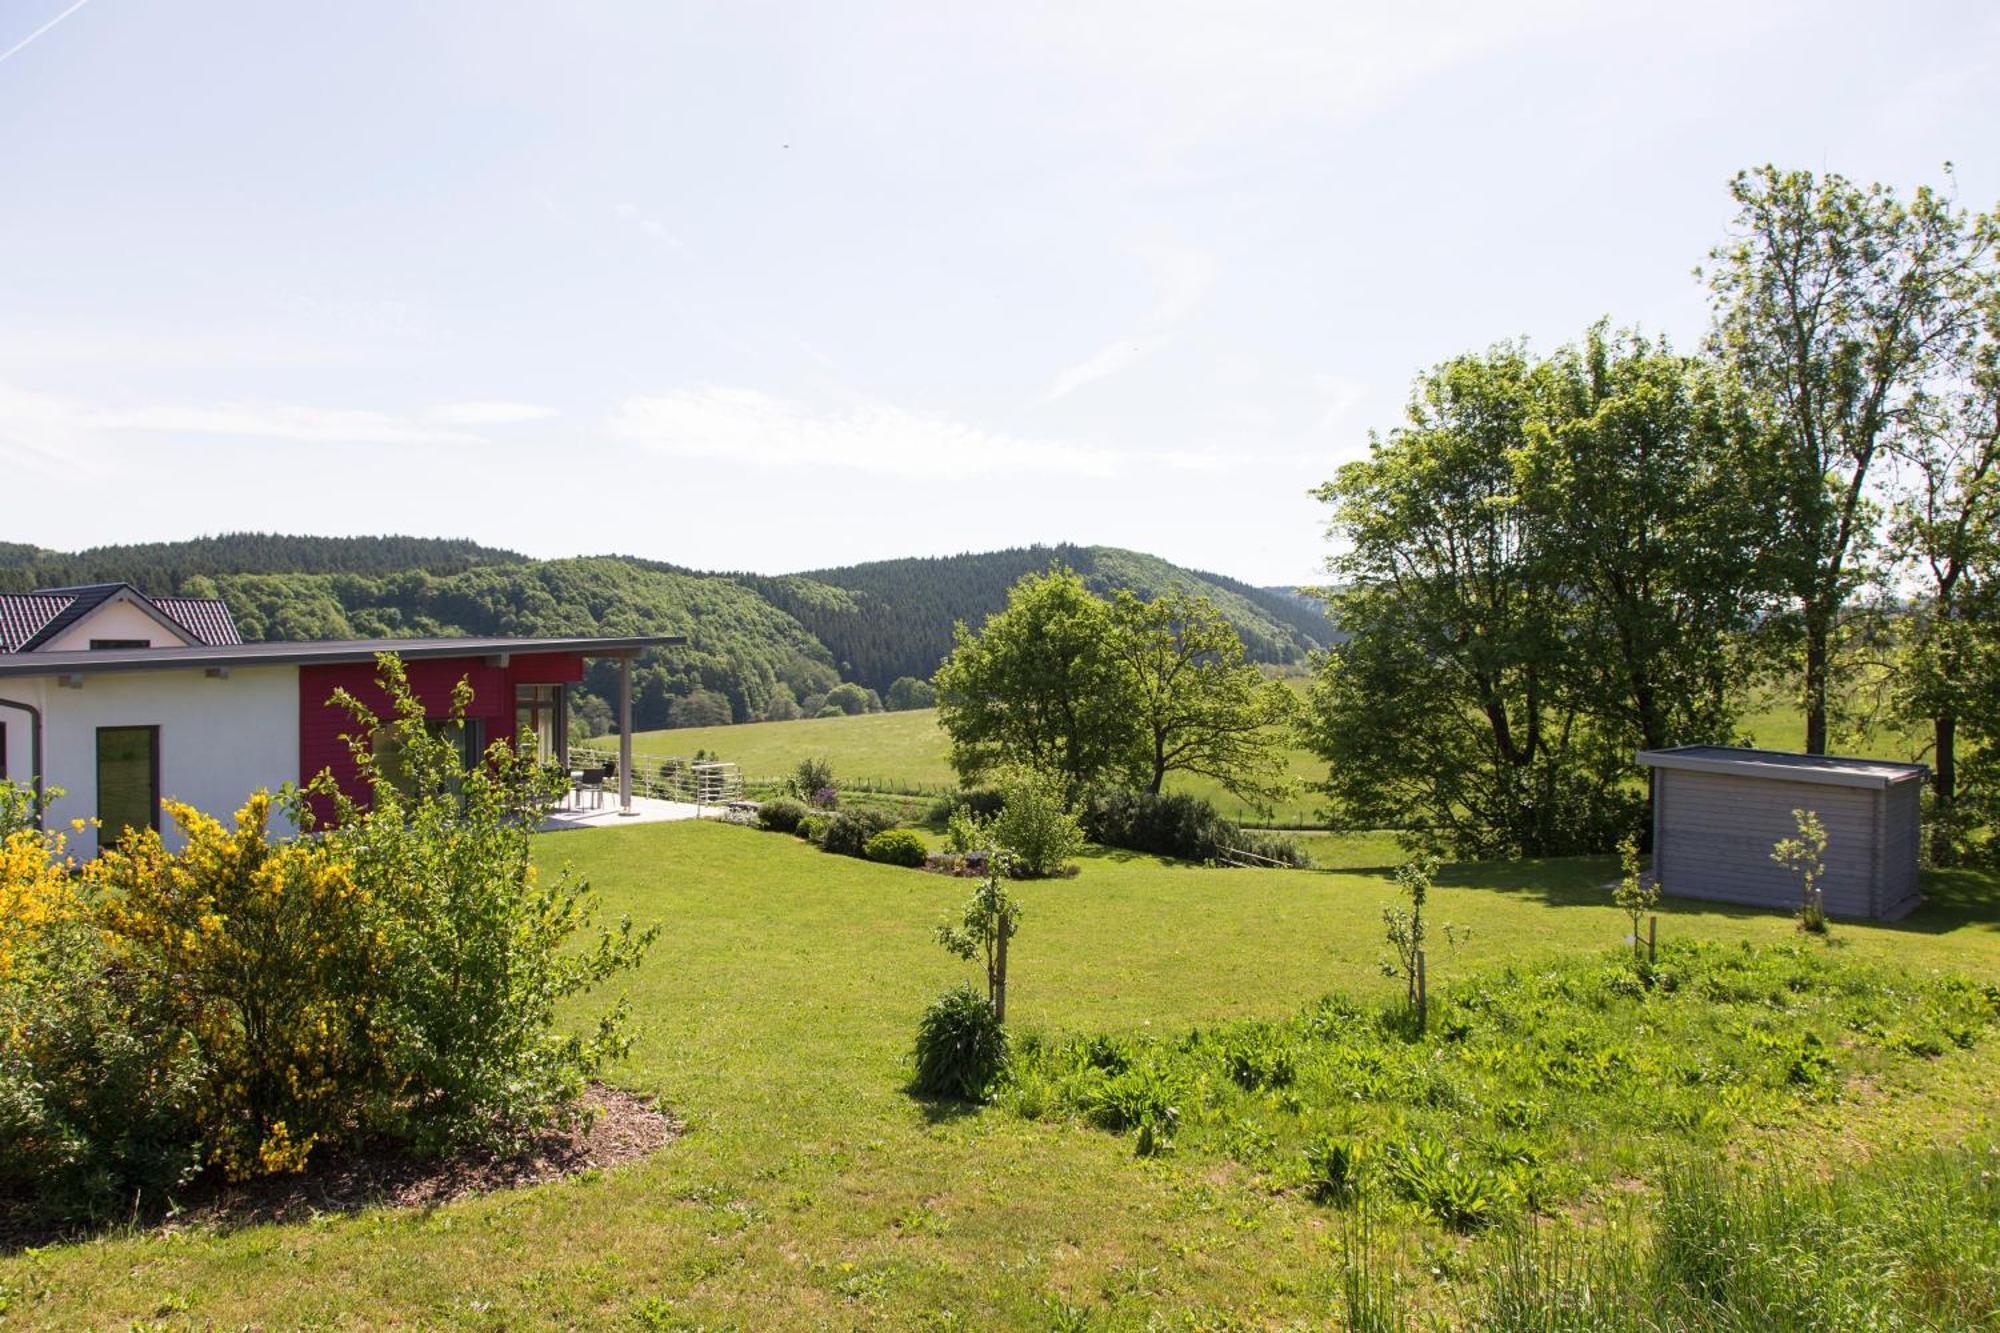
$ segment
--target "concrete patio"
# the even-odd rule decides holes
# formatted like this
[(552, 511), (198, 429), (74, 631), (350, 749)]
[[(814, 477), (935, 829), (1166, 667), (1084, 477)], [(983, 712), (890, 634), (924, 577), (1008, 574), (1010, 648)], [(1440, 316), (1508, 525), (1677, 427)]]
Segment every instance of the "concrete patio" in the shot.
[(607, 792), (601, 805), (593, 806), (587, 801), (580, 806), (564, 806), (552, 812), (539, 827), (542, 832), (630, 826), (638, 824), (718, 817), (723, 813), (723, 807), (712, 805), (698, 807), (692, 804), (635, 796), (631, 799), (631, 815), (622, 814), (615, 793)]

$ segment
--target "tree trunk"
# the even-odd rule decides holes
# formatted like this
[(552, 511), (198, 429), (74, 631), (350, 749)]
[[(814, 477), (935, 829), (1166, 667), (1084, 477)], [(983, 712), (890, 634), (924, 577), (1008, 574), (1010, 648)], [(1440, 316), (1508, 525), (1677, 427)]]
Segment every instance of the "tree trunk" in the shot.
[(1156, 734), (1152, 765), (1152, 774), (1148, 790), (1154, 796), (1160, 795), (1163, 787), (1164, 776), (1167, 769), (1165, 754), (1164, 737)]
[(1954, 837), (1956, 717), (1952, 712), (1934, 718), (1934, 771), (1932, 779), (1933, 807), (1931, 856), (1934, 866), (1948, 866), (1955, 862), (1955, 841)]
[(1006, 985), (1008, 938), (1010, 923), (1006, 912), (999, 915), (999, 925), (991, 990), (996, 1022), (1004, 1023), (1006, 1003)]
[(1827, 698), (1830, 663), (1830, 625), (1821, 615), (1809, 614), (1806, 625), (1805, 702), (1806, 725), (1805, 752), (1817, 755), (1827, 753)]

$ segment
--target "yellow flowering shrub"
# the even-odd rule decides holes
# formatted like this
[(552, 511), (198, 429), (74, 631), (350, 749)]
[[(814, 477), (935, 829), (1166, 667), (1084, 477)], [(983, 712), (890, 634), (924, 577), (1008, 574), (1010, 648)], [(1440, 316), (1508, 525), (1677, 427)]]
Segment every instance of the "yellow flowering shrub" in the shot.
[(349, 867), (327, 843), (312, 839), (272, 840), (268, 830), (274, 799), (259, 791), (227, 825), (189, 806), (168, 801), (163, 806), (185, 845), (170, 853), (157, 831), (133, 836), (86, 867), (85, 878), (99, 890), (104, 926), (136, 968), (168, 981), (170, 1003), (204, 1055), (209, 1080), (204, 1131), (214, 1159), (234, 1178), (300, 1169), (317, 1141), (351, 1132), (369, 1095), (382, 1086), (381, 1038), (374, 1029), (369, 980), (378, 967), (380, 949)]
[(43, 833), (30, 828), (17, 830), (0, 839), (0, 983), (13, 973), (16, 955), (53, 926), (83, 914), (83, 907), (72, 878), (73, 867), (66, 853), (66, 841), (61, 834)]
[(39, 832), (19, 790), (0, 790), (0, 806), (29, 812), (0, 837), (0, 1193), (22, 1194), (44, 1211), (65, 1216), (113, 1215), (133, 1193), (159, 1198), (186, 1180), (199, 1162), (192, 1111), (201, 1069), (195, 1045), (158, 1003), (158, 991), (145, 976), (121, 964), (100, 924), (93, 882), (78, 876), (62, 834)]
[[(501, 743), (468, 767), (453, 742), (435, 735), (393, 656), (381, 668), (396, 713), (380, 721), (349, 698), (365, 802), (322, 775), (305, 793), (254, 794), (227, 823), (184, 804), (164, 803), (171, 831), (137, 833), (78, 869), (58, 839), (0, 817), (0, 1204), (19, 1194), (57, 1216), (129, 1215), (132, 1199), (165, 1200), (200, 1167), (237, 1179), (300, 1171), (327, 1148), (368, 1138), (431, 1154), (475, 1144), (502, 1150), (578, 1117), (585, 1082), (627, 1047), (620, 1006), (580, 1029), (557, 1026), (558, 1011), (639, 960), (656, 932), (596, 928), (589, 886), (566, 875), (539, 883), (530, 864), (530, 835), (565, 780)], [(280, 808), (305, 835), (272, 837), (271, 818)], [(315, 828), (308, 797), (335, 812), (333, 827)], [(0, 815), (27, 808), (0, 783)], [(461, 683), (452, 710), (462, 717), (470, 691)]]

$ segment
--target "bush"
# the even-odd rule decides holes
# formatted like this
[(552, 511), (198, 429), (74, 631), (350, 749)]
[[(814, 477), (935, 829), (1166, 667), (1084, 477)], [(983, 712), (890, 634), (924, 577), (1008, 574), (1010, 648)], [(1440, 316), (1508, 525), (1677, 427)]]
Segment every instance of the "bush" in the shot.
[(102, 1219), (127, 1213), (130, 1199), (170, 1197), (202, 1164), (197, 1122), (202, 1066), (197, 1052), (173, 1022), (160, 987), (128, 968), (114, 966), (108, 938), (94, 921), (97, 906), (90, 882), (73, 879), (62, 837), (22, 827), (0, 839), (0, 1042), (0, 1197), (25, 1199), (34, 1220)]
[(1157, 795), (1141, 791), (1101, 789), (1088, 794), (1081, 809), (1081, 823), (1090, 840), (1100, 845), (1195, 861), (1210, 861), (1233, 849), (1300, 867), (1310, 864), (1305, 852), (1293, 841), (1274, 834), (1246, 831), (1221, 816), (1207, 800), (1187, 795)]
[(759, 825), (766, 830), (783, 833), (795, 833), (800, 821), (808, 816), (807, 808), (799, 801), (783, 798), (761, 802), (756, 813)]
[(948, 823), (954, 814), (963, 814), (979, 821), (989, 820), (998, 815), (1004, 804), (1004, 794), (997, 789), (975, 788), (957, 791), (939, 799), (930, 810), (929, 822), (940, 825)]
[(1007, 1066), (1008, 1038), (990, 1002), (963, 984), (946, 992), (930, 1005), (921, 1020), (914, 1051), (916, 1071), (912, 1087), (920, 1095), (975, 1101), (984, 1100)]
[(917, 868), (924, 865), (928, 851), (920, 835), (908, 829), (890, 829), (877, 834), (869, 839), (864, 846), (864, 854), (867, 860), (909, 868)]
[[(197, 1167), (211, 1166), (236, 1179), (301, 1170), (320, 1144), (380, 1141), (426, 1155), (470, 1145), (505, 1152), (550, 1129), (577, 1124), (586, 1080), (624, 1049), (618, 1007), (579, 1032), (556, 1012), (638, 959), (653, 937), (626, 924), (592, 935), (589, 888), (564, 876), (538, 884), (529, 861), (531, 832), (565, 780), (502, 743), (468, 768), (452, 738), (433, 733), (395, 658), (382, 656), (382, 681), (396, 714), (384, 722), (341, 693), (358, 724), (351, 742), (367, 805), (323, 776), (282, 804), (307, 837), (272, 840), (268, 821), (279, 800), (257, 792), (229, 825), (182, 805), (166, 807), (186, 845), (170, 853), (157, 831), (130, 837), (73, 876), (58, 838), (28, 830), (6, 839), (0, 865), (0, 1187), (30, 1181), (37, 1203), (66, 1216), (95, 1215), (117, 1200), (164, 1198)], [(458, 686), (452, 715), (462, 717), (470, 687)], [(338, 818), (319, 830), (312, 801)]]
[(1098, 790), (1087, 796), (1082, 809), (1082, 825), (1091, 840), (1101, 845), (1196, 861), (1213, 860), (1219, 852), (1236, 844), (1238, 831), (1205, 800), (1187, 795), (1161, 795), (1127, 790)]
[(1026, 877), (1044, 877), (1060, 873), (1086, 842), (1076, 815), (1065, 800), (1060, 781), (1052, 775), (1025, 770), (1013, 774), (1003, 786), (1004, 806), (990, 828), (994, 841), (1013, 854), (1016, 872)]
[(864, 856), (867, 843), (877, 835), (895, 827), (896, 817), (880, 810), (858, 809), (838, 813), (832, 817), (819, 841), (825, 851), (859, 858)]
[(827, 758), (819, 756), (809, 756), (798, 761), (789, 781), (792, 795), (803, 801), (812, 801), (816, 793), (834, 786), (834, 776), (831, 764)]
[(798, 838), (823, 846), (826, 831), (834, 816), (822, 814), (807, 814), (799, 820), (793, 831)]
[(1236, 850), (1279, 862), (1293, 868), (1311, 868), (1311, 858), (1296, 840), (1271, 832), (1236, 828), (1234, 833), (1235, 841), (1233, 845)]
[(935, 705), (936, 700), (934, 687), (927, 681), (908, 676), (901, 676), (892, 683), (886, 697), (885, 706), (888, 711), (903, 711), (930, 708)]

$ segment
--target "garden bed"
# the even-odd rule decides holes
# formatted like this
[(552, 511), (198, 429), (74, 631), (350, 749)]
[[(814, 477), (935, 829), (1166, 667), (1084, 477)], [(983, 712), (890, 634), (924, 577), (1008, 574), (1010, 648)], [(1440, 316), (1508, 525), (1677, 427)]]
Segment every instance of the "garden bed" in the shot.
[[(355, 1212), (368, 1207), (434, 1207), (473, 1196), (543, 1184), (644, 1159), (675, 1141), (682, 1126), (651, 1098), (599, 1084), (584, 1093), (585, 1122), (573, 1129), (548, 1133), (521, 1152), (503, 1155), (477, 1149), (426, 1161), (392, 1149), (365, 1150), (330, 1156), (304, 1173), (233, 1184), (207, 1179), (195, 1182), (184, 1197), (148, 1209), (142, 1199), (138, 1216), (121, 1220), (164, 1234), (192, 1229), (229, 1230), (248, 1225), (302, 1221), (319, 1214)], [(80, 1229), (54, 1230), (22, 1221), (32, 1200), (0, 1200), (0, 1253), (74, 1237)]]

